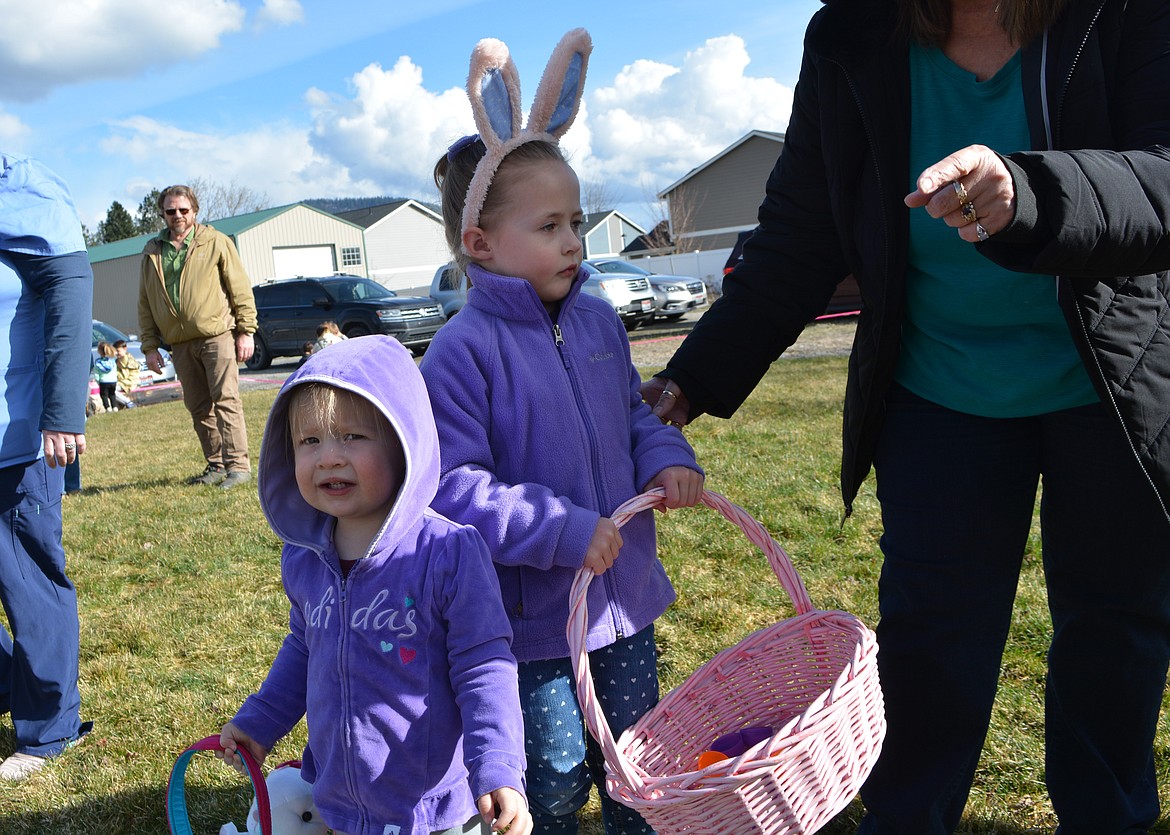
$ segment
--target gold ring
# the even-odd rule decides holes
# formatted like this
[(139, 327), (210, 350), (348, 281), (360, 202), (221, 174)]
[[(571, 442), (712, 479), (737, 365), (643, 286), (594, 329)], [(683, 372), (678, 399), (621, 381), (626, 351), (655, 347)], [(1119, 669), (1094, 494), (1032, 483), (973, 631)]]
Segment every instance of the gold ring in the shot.
[(961, 213), (964, 220), (968, 223), (973, 223), (977, 222), (978, 218), (973, 202), (964, 202), (961, 208)]
[(676, 397), (675, 393), (668, 389), (664, 389), (660, 396), (660, 398), (663, 396), (667, 396)]
[(961, 181), (956, 180), (951, 182), (955, 194), (960, 204), (968, 203), (968, 193)]

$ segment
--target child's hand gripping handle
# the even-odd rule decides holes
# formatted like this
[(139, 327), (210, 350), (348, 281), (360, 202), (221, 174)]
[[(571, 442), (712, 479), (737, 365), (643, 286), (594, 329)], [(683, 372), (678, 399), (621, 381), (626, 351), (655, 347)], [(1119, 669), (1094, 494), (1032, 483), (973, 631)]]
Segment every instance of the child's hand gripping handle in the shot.
[[(167, 795), (167, 808), (168, 826), (172, 835), (194, 835), (188, 816), (185, 789), (185, 774), (191, 758), (199, 751), (223, 751), (219, 735), (212, 735), (194, 743), (178, 757), (168, 780)], [(271, 807), (266, 784), (260, 765), (242, 745), (236, 752), (244, 762), (256, 797), (262, 835), (272, 835)]]

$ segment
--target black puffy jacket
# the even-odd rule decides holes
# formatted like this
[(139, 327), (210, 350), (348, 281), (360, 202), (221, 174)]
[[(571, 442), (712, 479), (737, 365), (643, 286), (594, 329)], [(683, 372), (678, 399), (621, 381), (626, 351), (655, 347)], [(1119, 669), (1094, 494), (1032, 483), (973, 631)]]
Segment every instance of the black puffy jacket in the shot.
[[(707, 312), (661, 375), (676, 380), (698, 412), (730, 417), (771, 365), (825, 306), (837, 283), (850, 272), (857, 278), (864, 300), (851, 356), (845, 403), (841, 487), (847, 512), (871, 466), (900, 347), (910, 210), (902, 203), (909, 181), (909, 77), (907, 44), (895, 36), (896, 12), (893, 0), (829, 0), (811, 21), (784, 149), (768, 181), (757, 230), (744, 248), (744, 262), (724, 281), (724, 296)], [(1023, 51), (1023, 80), (1034, 151), (1008, 155), (1019, 203), (1013, 224), (978, 247), (982, 254), (1006, 268), (1059, 276), (1059, 300), (1078, 349), (1101, 398), (1112, 407), (1164, 510), (1170, 506), (1170, 167), (1170, 5), (1165, 0), (1071, 0), (1058, 23)]]

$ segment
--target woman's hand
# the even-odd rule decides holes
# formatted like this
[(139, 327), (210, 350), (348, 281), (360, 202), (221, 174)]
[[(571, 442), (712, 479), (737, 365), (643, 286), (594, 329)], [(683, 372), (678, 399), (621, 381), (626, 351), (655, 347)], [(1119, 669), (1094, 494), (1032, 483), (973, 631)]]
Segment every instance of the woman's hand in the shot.
[(86, 449), (86, 439), (84, 434), (78, 434), (50, 431), (42, 431), (44, 458), (49, 467), (64, 467), (78, 458)]
[(998, 155), (985, 145), (972, 145), (957, 151), (924, 170), (916, 179), (917, 189), (904, 198), (905, 205), (912, 208), (924, 207), (931, 217), (943, 219), (949, 226), (956, 228), (961, 239), (972, 243), (985, 240), (1008, 226), (1015, 216), (1016, 198), (1011, 174)]
[(651, 406), (653, 414), (664, 422), (680, 427), (685, 426), (689, 421), (689, 402), (676, 383), (660, 377), (654, 377), (641, 384), (640, 392), (644, 402)]

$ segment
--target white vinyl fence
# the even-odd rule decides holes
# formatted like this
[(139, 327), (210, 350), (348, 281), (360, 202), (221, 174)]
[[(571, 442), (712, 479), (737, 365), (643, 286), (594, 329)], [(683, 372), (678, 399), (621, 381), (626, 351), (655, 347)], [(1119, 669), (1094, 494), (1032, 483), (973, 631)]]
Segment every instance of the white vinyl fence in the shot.
[(661, 274), (687, 276), (701, 279), (714, 296), (721, 295), (724, 264), (731, 252), (731, 247), (712, 250), (639, 258), (631, 262), (655, 273)]

